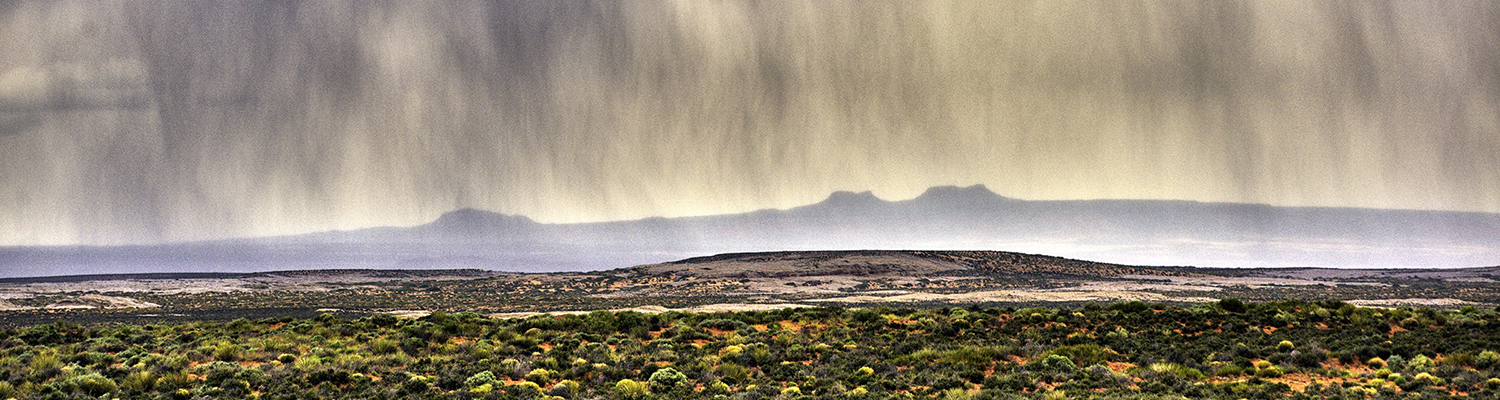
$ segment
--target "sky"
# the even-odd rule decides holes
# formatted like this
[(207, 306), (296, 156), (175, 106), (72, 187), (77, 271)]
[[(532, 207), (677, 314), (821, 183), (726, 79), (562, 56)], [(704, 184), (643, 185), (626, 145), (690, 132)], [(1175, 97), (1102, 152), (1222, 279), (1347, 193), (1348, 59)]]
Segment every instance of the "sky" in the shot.
[(451, 209), (471, 207), (527, 216), (542, 222), (574, 222), (741, 212), (813, 203), (836, 190), (872, 191), (886, 200), (914, 197), (930, 186), (983, 184), (1002, 195), (1026, 199), (1170, 199), (1298, 205), (1500, 212), (1500, 1), (839, 1), (393, 1), (221, 2), (0, 0), (0, 245), (141, 244), (424, 223)]

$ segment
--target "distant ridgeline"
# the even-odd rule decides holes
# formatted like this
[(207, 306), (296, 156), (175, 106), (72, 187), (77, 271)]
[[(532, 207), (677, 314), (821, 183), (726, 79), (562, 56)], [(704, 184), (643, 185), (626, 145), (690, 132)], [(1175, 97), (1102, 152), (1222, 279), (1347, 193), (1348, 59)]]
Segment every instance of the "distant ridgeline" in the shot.
[(470, 268), (518, 271), (601, 270), (719, 253), (790, 250), (921, 249), (1005, 250), (1122, 264), (1227, 267), (1265, 266), (1392, 267), (1466, 267), (1500, 265), (1500, 214), (1465, 212), (1294, 207), (1179, 201), (1133, 200), (1029, 201), (1002, 197), (981, 186), (931, 188), (916, 199), (885, 201), (870, 193), (836, 192), (820, 203), (783, 210), (764, 210), (740, 214), (573, 224), (544, 224), (522, 217), (471, 209), (454, 210), (428, 224), (405, 228), (389, 227), (304, 235), (147, 246), (109, 247), (33, 247), (0, 249), (0, 277), (95, 273), (99, 271), (154, 272), (259, 271), (274, 269), (367, 268), (378, 269)]

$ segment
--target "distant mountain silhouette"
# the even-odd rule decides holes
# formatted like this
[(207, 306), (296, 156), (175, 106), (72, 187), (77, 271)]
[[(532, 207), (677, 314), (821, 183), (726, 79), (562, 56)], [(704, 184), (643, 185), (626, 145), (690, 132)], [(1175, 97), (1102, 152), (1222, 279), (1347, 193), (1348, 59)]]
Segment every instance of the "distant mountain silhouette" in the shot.
[(0, 277), (110, 272), (201, 272), (331, 268), (480, 268), (521, 271), (608, 269), (718, 253), (793, 250), (913, 249), (936, 250), (1004, 250), (1135, 265), (1402, 267), (1448, 267), (1500, 265), (1500, 214), (1466, 212), (1270, 206), (1254, 204), (1145, 200), (1030, 201), (1003, 197), (981, 185), (933, 187), (912, 200), (886, 201), (868, 192), (835, 192), (822, 202), (781, 210), (763, 210), (739, 214), (572, 224), (544, 224), (524, 217), (466, 208), (443, 214), (431, 223), (412, 227), (387, 227), (303, 235), (150, 246), (104, 247), (17, 247), (0, 249)]
[(850, 212), (851, 211), (859, 211), (869, 208), (883, 206), (886, 202), (873, 195), (872, 191), (866, 191), (857, 193), (848, 191), (837, 191), (821, 202), (811, 205), (797, 208), (813, 210), (821, 209)]
[(974, 185), (969, 187), (947, 186), (938, 186), (927, 189), (924, 193), (909, 201), (936, 204), (946, 204), (958, 206), (965, 206), (986, 205), (1000, 202), (1013, 201), (1011, 199), (1004, 197), (993, 192), (983, 185)]
[(431, 223), (421, 226), (417, 232), (427, 235), (436, 236), (432, 239), (499, 239), (506, 236), (525, 235), (538, 228), (539, 224), (526, 217), (509, 215), (469, 208), (464, 208), (446, 213)]

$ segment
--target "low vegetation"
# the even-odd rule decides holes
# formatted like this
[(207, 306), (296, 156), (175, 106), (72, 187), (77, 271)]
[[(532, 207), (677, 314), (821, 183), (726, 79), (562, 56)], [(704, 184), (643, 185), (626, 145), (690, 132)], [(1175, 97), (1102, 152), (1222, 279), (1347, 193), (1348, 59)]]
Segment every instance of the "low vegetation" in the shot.
[(437, 313), (414, 319), (391, 316), (239, 319), (226, 322), (80, 325), (62, 322), (0, 330), (0, 399), (181, 399), (204, 398), (312, 399), (357, 398), (560, 399), (838, 399), (1227, 398), (1231, 399), (1496, 397), (1500, 389), (1500, 311), (1470, 307), (1460, 310), (1362, 308), (1336, 301), (1251, 303), (1230, 300), (1189, 306), (1144, 303), (1088, 304), (1079, 307), (891, 309), (809, 308), (727, 313), (663, 313), (611, 312), (505, 319), (470, 313)]

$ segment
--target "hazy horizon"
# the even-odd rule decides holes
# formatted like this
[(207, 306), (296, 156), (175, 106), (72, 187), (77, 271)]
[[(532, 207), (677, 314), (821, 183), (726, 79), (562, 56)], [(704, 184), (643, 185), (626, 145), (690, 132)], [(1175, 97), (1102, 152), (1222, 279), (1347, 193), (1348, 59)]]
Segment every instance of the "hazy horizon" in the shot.
[[(385, 228), (413, 228), (433, 223), (445, 216), (466, 210), (474, 210), (506, 216), (524, 218), (541, 225), (564, 225), (632, 222), (661, 219), (716, 217), (733, 216), (763, 211), (783, 211), (820, 204), (839, 194), (867, 195), (882, 202), (902, 202), (915, 200), (926, 194), (925, 190), (911, 197), (899, 198), (884, 198), (870, 190), (837, 190), (816, 201), (779, 208), (760, 208), (728, 211), (711, 214), (671, 215), (655, 215), (608, 220), (552, 222), (541, 220), (525, 214), (508, 213), (477, 207), (461, 207), (441, 212), (408, 225), (381, 225), (361, 226), (343, 229), (314, 230), (298, 232), (289, 232), (264, 236), (237, 236), (151, 243), (115, 244), (69, 244), (13, 245), (0, 243), (0, 247), (37, 247), (102, 246), (165, 245), (245, 239), (263, 239), (325, 233), (346, 232)], [(1186, 202), (1210, 204), (1265, 206), (1281, 208), (1348, 209), (1389, 211), (1443, 212), (1485, 214), (1499, 214), (1494, 212), (1429, 209), (1332, 206), (1287, 206), (1262, 203), (1223, 202), (1171, 199), (1114, 198), (1057, 199), (1026, 199), (1009, 196), (996, 192), (982, 184), (967, 185), (938, 185), (926, 189), (955, 188), (966, 189), (978, 187), (1005, 199), (1027, 202)], [(988, 249), (999, 251), (1003, 249)]]
[(1275, 207), (1256, 204), (1139, 200), (1026, 201), (1002, 196), (981, 185), (932, 187), (916, 198), (883, 201), (871, 192), (834, 192), (818, 203), (741, 213), (587, 223), (541, 223), (529, 218), (470, 208), (450, 211), (419, 225), (140, 246), (0, 247), (0, 276), (61, 275), (104, 272), (151, 272), (261, 271), (283, 269), (433, 269), (474, 268), (511, 271), (546, 272), (608, 269), (723, 253), (805, 250), (989, 250), (1038, 254), (1131, 265), (1167, 265), (1213, 267), (1335, 267), (1346, 268), (1500, 266), (1500, 214), (1410, 210)]

